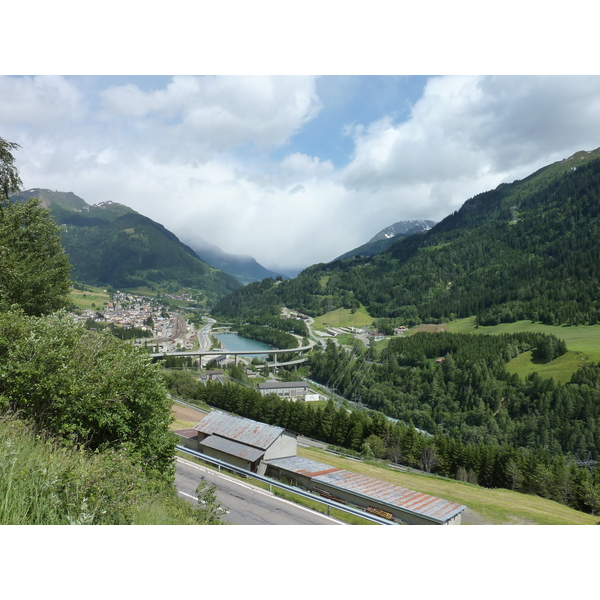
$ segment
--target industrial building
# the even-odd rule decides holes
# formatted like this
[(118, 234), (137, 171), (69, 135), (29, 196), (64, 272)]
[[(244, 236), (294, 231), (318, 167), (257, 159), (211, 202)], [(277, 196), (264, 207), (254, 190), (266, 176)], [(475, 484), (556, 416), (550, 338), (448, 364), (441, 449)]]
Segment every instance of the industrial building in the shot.
[(290, 400), (315, 401), (319, 399), (319, 395), (311, 393), (310, 389), (307, 383), (303, 381), (290, 382), (272, 381), (268, 381), (258, 384), (258, 391), (264, 396), (271, 393), (275, 393), (281, 398)]
[(441, 525), (460, 524), (462, 512), (468, 507), (462, 505), (381, 481), (362, 475), (300, 457), (296, 456), (270, 460), (267, 465), (267, 476), (290, 481), (296, 485), (328, 497), (363, 508), (388, 513), (394, 518), (408, 524), (434, 524)]
[(212, 411), (191, 429), (176, 432), (182, 440), (182, 445), (246, 470), (260, 474), (264, 474), (266, 467), (265, 460), (295, 456), (297, 451), (297, 434), (280, 427), (276, 427), (247, 419), (230, 415), (217, 411)]
[(467, 507), (459, 504), (305, 458), (297, 456), (297, 434), (285, 429), (216, 411), (212, 411), (191, 429), (176, 431), (182, 445), (242, 469), (289, 483), (337, 501), (355, 506), (380, 515), (384, 515), (406, 524), (424, 524), (447, 525), (461, 523), (461, 514)]

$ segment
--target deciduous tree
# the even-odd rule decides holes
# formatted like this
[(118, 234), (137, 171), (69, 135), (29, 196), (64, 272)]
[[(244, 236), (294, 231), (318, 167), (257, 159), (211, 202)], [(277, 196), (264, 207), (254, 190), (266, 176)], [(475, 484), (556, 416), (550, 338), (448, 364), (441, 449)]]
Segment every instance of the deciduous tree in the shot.
[(23, 309), (29, 315), (39, 315), (48, 314), (68, 305), (67, 297), (70, 286), (70, 263), (60, 243), (59, 229), (47, 210), (41, 207), (38, 200), (32, 199), (26, 202), (10, 203), (9, 195), (19, 190), (21, 183), (11, 150), (18, 148), (17, 144), (7, 142), (0, 137), (0, 311), (5, 311), (15, 305)]

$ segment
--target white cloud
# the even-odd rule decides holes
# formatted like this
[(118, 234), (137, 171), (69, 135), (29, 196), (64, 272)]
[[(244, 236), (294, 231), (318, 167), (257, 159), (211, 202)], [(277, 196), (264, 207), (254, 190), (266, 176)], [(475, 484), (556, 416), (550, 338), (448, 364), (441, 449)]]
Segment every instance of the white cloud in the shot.
[(321, 161), (318, 157), (309, 156), (298, 152), (287, 156), (281, 161), (280, 166), (285, 173), (298, 174), (312, 176), (327, 175), (331, 173), (334, 168), (330, 160)]
[(594, 149), (600, 145), (600, 78), (593, 77), (443, 77), (430, 79), (422, 97), (414, 106), (409, 120), (396, 124), (389, 116), (363, 127), (353, 127), (348, 129), (355, 141), (355, 151), (352, 161), (338, 179), (347, 189), (369, 191), (374, 193), (393, 189), (410, 196), (413, 186), (427, 185), (430, 191), (426, 200), (438, 219), (472, 195), (495, 186), (502, 181), (510, 181), (528, 174), (543, 165), (565, 157), (581, 149)]
[(315, 80), (311, 77), (204, 77), (176, 76), (164, 89), (146, 92), (131, 84), (107, 89), (103, 92), (104, 110), (102, 117), (108, 123), (126, 123), (127, 128), (134, 128), (142, 140), (155, 143), (163, 151), (154, 153), (161, 160), (166, 161), (175, 157), (185, 162), (204, 161), (218, 153), (250, 143), (260, 148), (284, 145), (306, 122), (318, 115), (320, 104), (315, 89)]
[(23, 146), (16, 157), (25, 186), (72, 191), (91, 203), (109, 200), (120, 202), (161, 223), (176, 234), (194, 232), (229, 253), (249, 254), (269, 268), (298, 267), (329, 260), (367, 241), (380, 230), (396, 221), (417, 218), (442, 219), (473, 195), (527, 175), (542, 166), (580, 150), (600, 147), (600, 77), (440, 77), (431, 79), (405, 122), (397, 122), (391, 114), (369, 123), (352, 122), (339, 133), (354, 140), (354, 154), (348, 166), (337, 171), (315, 142), (295, 146), (296, 134), (318, 114), (321, 106), (312, 77), (175, 77), (164, 87), (150, 92), (133, 83), (112, 87), (90, 96), (93, 81), (78, 86), (78, 78), (44, 77), (0, 77), (0, 136)]
[(63, 77), (53, 76), (36, 77), (0, 77), (0, 123), (3, 130), (23, 127), (35, 133), (58, 129), (81, 120), (85, 114), (85, 110), (82, 95), (74, 85)]

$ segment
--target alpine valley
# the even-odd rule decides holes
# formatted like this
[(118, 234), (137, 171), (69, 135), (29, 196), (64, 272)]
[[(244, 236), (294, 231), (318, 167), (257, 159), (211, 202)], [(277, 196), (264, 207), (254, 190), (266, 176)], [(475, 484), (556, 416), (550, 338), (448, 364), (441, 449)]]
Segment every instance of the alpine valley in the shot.
[(529, 319), (549, 324), (594, 324), (600, 321), (600, 153), (600, 149), (591, 152), (580, 152), (569, 158), (543, 168), (526, 178), (478, 195), (465, 202), (461, 208), (422, 234), (397, 239), (383, 252), (366, 258), (350, 251), (350, 257), (311, 266), (291, 281), (254, 283), (223, 299), (214, 310), (230, 317), (268, 311), (276, 315), (283, 305), (317, 316), (336, 308), (355, 309), (363, 305), (372, 317), (388, 319), (400, 325), (444, 322), (455, 318), (476, 315), (480, 326)]

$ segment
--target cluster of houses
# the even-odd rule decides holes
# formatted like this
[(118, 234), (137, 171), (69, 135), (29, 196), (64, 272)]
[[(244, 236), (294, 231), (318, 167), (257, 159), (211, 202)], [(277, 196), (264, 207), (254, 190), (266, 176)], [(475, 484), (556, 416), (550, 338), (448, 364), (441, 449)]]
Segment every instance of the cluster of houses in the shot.
[[(145, 298), (119, 292), (115, 292), (112, 301), (107, 302), (101, 307), (81, 310), (81, 314), (74, 315), (74, 321), (79, 322), (85, 322), (90, 319), (99, 323), (111, 323), (117, 326), (126, 328), (133, 327), (150, 332), (153, 337), (169, 339), (173, 337), (175, 329), (175, 321), (176, 317), (174, 313), (165, 313), (164, 308), (158, 303)], [(193, 348), (194, 338), (193, 332), (187, 331), (180, 341), (180, 345), (187, 350)], [(160, 346), (159, 351), (167, 351), (173, 349), (169, 344)]]

